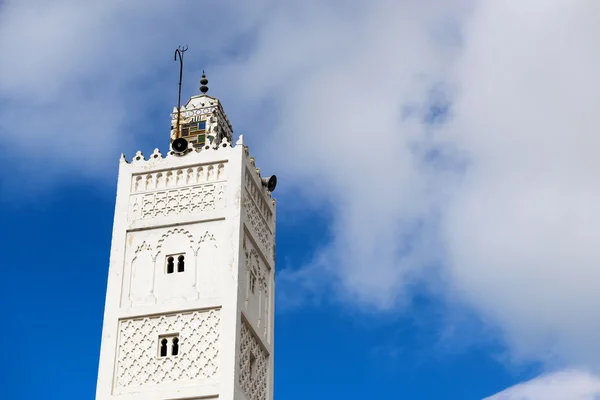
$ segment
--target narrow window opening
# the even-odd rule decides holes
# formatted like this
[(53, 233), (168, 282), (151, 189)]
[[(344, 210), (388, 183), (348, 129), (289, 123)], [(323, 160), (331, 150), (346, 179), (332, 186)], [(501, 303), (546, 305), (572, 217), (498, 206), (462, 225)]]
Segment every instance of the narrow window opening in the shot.
[(256, 276), (254, 272), (251, 272), (250, 275), (250, 289), (251, 293), (255, 293), (256, 280)]
[(256, 374), (256, 358), (252, 352), (250, 354), (249, 364), (249, 368), (250, 376), (252, 380), (255, 378)]
[(166, 338), (161, 340), (160, 351), (160, 357), (166, 357), (167, 355), (167, 347), (168, 341)]
[(180, 348), (179, 343), (179, 338), (178, 334), (170, 334), (168, 335), (160, 335), (158, 338), (159, 345), (158, 348), (158, 358), (165, 358), (173, 356), (178, 356)]
[(178, 272), (184, 272), (185, 263), (184, 258), (185, 258), (184, 255), (180, 255), (178, 258), (177, 269)]
[(172, 355), (177, 357), (179, 349), (179, 345), (178, 343), (179, 341), (177, 337), (174, 337), (172, 343)]
[(174, 271), (174, 257), (170, 256), (167, 259), (167, 274), (172, 274)]

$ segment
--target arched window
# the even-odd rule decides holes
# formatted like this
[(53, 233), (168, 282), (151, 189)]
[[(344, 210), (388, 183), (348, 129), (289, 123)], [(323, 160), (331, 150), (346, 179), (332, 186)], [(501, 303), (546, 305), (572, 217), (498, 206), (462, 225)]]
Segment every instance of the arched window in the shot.
[(171, 274), (175, 272), (184, 272), (185, 268), (185, 254), (172, 254), (166, 256), (166, 273)]
[(178, 355), (179, 346), (178, 343), (179, 341), (177, 337), (174, 337), (172, 341), (172, 355), (174, 356)]
[(160, 335), (158, 339), (159, 339), (159, 346), (158, 350), (159, 358), (163, 358), (173, 356), (177, 356), (179, 353), (179, 334), (169, 334), (167, 335)]
[(167, 258), (167, 274), (170, 274), (174, 272), (174, 257), (170, 256), (168, 257)]
[(168, 340), (165, 338), (161, 340), (160, 351), (160, 357), (166, 357), (167, 355), (167, 348)]

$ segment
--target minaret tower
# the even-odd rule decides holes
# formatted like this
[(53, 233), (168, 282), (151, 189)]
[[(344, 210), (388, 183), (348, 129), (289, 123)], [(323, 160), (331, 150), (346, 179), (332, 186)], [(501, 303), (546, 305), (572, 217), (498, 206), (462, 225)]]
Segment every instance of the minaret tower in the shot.
[(199, 94), (172, 113), (171, 150), (164, 158), (157, 148), (147, 159), (139, 150), (130, 163), (122, 155), (119, 170), (96, 399), (177, 400), (217, 399), (222, 400), (273, 400), (275, 224), (275, 200), (270, 196), (276, 185), (276, 177), (263, 178), (241, 137), (232, 145), (233, 130), (219, 100), (206, 94), (208, 81), (203, 74)]

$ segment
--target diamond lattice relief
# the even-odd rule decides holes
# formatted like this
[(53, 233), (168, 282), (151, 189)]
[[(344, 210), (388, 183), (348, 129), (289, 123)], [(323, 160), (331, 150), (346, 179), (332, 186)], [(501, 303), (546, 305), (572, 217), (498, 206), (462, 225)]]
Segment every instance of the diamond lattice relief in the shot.
[(240, 367), (239, 382), (244, 392), (250, 400), (265, 400), (267, 391), (267, 379), (268, 357), (266, 352), (252, 333), (244, 321), (241, 325), (241, 342), (239, 366)]
[[(117, 378), (115, 384), (117, 388), (139, 387), (149, 385), (186, 380), (206, 379), (215, 377), (218, 372), (219, 327), (220, 319), (219, 310), (210, 310), (136, 319), (124, 320), (120, 322), (118, 353)], [(177, 356), (165, 357), (158, 357), (159, 339), (161, 335), (178, 333), (179, 343), (179, 350)]]

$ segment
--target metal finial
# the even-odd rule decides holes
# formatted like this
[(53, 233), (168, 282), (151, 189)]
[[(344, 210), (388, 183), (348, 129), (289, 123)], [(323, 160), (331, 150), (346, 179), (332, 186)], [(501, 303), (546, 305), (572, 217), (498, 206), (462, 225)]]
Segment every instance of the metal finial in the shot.
[(206, 85), (209, 84), (203, 69), (202, 79), (200, 81), (201, 86), (200, 87), (200, 91), (204, 94), (206, 94), (209, 89), (208, 88)]
[(182, 80), (183, 62), (183, 53), (189, 48), (186, 46), (182, 47), (180, 46), (175, 50), (174, 57), (175, 62), (179, 57), (180, 64), (179, 83), (178, 100), (178, 104), (177, 108), (178, 112), (177, 117), (177, 125), (176, 130), (177, 128), (176, 137), (179, 138), (180, 136), (180, 117), (181, 111), (180, 107), (181, 93)]

